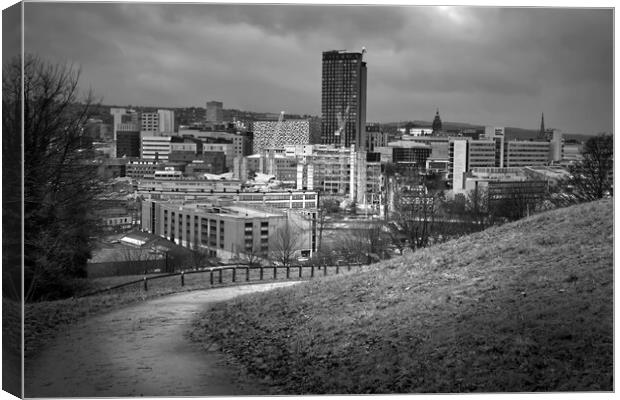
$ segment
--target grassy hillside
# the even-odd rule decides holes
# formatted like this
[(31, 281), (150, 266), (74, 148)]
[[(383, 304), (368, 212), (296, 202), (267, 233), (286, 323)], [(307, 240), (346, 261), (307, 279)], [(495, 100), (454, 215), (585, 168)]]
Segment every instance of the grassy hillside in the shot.
[(247, 367), (247, 371), (271, 386), (274, 394), (327, 393), (387, 393), (497, 391), (613, 391), (613, 202), (607, 200), (545, 213), (417, 252), (413, 255), (382, 262), (361, 273), (329, 277), (269, 293), (253, 295), (213, 306), (195, 322), (192, 339), (210, 344), (215, 342)]

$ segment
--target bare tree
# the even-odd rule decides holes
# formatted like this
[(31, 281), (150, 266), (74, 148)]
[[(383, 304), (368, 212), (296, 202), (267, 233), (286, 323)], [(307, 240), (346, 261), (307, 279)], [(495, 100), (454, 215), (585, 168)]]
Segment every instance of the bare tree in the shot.
[(489, 214), (492, 223), (496, 222), (513, 221), (523, 218), (537, 211), (546, 196), (545, 192), (546, 188), (546, 183), (539, 181), (525, 181), (521, 182), (506, 182), (504, 187), (494, 188), (490, 186), (488, 194), (488, 204)]
[(190, 261), (192, 268), (197, 269), (206, 267), (212, 265), (211, 260), (209, 256), (208, 250), (202, 247), (199, 242), (197, 235), (194, 240), (191, 244), (191, 252)]
[(352, 229), (349, 234), (344, 236), (341, 242), (340, 251), (349, 261), (364, 263), (368, 264), (386, 258), (389, 241), (389, 234), (383, 230), (384, 224), (375, 222), (360, 228)]
[[(97, 221), (92, 212), (94, 198), (101, 188), (93, 160), (93, 150), (83, 130), (93, 100), (89, 93), (82, 100), (78, 90), (79, 72), (70, 65), (56, 65), (47, 63), (32, 55), (26, 55), (23, 60), (17, 58), (3, 68), (3, 136), (19, 137), (23, 128), (24, 174), (23, 178), (24, 192), (24, 284), (26, 300), (65, 297), (73, 293), (73, 279), (86, 276), (86, 263), (93, 247), (91, 238), (97, 230)], [(11, 140), (3, 143), (10, 146), (3, 150), (3, 156), (20, 148)]]
[(583, 160), (569, 167), (569, 171), (572, 177), (566, 182), (572, 198), (579, 202), (590, 201), (603, 198), (607, 195), (613, 195), (613, 181), (612, 177), (613, 169), (613, 136), (608, 134), (602, 134), (588, 139), (583, 146), (582, 152)]
[(269, 255), (271, 259), (285, 266), (290, 265), (293, 260), (294, 262), (294, 256), (301, 243), (301, 230), (288, 218), (285, 223), (276, 229), (273, 235), (273, 239), (270, 243)]
[[(155, 269), (157, 265), (157, 260), (160, 259), (157, 254), (145, 246), (139, 247), (134, 247), (126, 245), (121, 245), (115, 250), (118, 250), (115, 255), (114, 259), (124, 265), (127, 269), (133, 273), (139, 273), (143, 272), (146, 273)], [(116, 272), (120, 274), (121, 270)]]
[(261, 264), (261, 261), (266, 258), (268, 254), (264, 251), (257, 245), (254, 244), (250, 247), (241, 248), (238, 246), (236, 246), (234, 260), (237, 262), (249, 265), (257, 265)]
[(402, 190), (395, 194), (395, 209), (394, 213), (395, 217), (389, 226), (394, 232), (394, 234), (405, 237), (410, 248), (414, 250), (420, 247), (426, 247), (429, 243), (429, 239), (433, 233), (434, 223), (438, 205), (437, 194), (432, 194), (421, 188), (418, 190)]

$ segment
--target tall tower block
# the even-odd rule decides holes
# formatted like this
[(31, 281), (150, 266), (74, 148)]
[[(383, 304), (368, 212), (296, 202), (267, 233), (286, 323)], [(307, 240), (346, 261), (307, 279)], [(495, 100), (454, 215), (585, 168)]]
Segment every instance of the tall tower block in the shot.
[(360, 52), (348, 52), (341, 50), (335, 50), (323, 52), (322, 61), (322, 107), (321, 144), (333, 144), (343, 147), (349, 147), (354, 144), (356, 149), (363, 150), (365, 146), (366, 104), (366, 90), (367, 70), (366, 63), (362, 60), (365, 49)]

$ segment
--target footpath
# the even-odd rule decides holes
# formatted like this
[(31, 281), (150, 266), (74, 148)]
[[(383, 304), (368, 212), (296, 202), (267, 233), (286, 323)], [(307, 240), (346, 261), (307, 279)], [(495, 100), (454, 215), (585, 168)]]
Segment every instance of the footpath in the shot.
[(276, 282), (267, 284), (246, 285), (197, 291), (161, 297), (88, 319), (71, 327), (58, 335), (51, 345), (25, 365), (25, 397), (70, 397), (205, 396), (256, 395), (266, 394), (265, 388), (254, 382), (247, 382), (235, 367), (226, 362), (225, 356), (217, 351), (206, 351), (198, 344), (191, 342), (187, 336), (192, 319), (204, 309), (207, 303), (228, 300), (239, 295), (292, 285), (299, 282)]

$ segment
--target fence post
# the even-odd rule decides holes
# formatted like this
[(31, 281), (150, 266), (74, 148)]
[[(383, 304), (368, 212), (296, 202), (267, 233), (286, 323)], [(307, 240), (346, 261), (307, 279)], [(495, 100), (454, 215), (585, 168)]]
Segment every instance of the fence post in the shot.
[(324, 276), (328, 275), (327, 274), (327, 265), (324, 265), (323, 268)]
[(303, 268), (301, 264), (299, 267), (299, 278), (303, 277), (302, 276), (302, 268)]
[(214, 284), (213, 269), (211, 269), (210, 272), (210, 285), (213, 285)]
[(336, 274), (339, 274), (339, 266), (337, 263), (336, 268)]
[(222, 273), (223, 269), (221, 267), (219, 270), (219, 278), (218, 280), (221, 285), (222, 282)]
[(262, 282), (263, 278), (263, 266), (260, 266), (260, 279)]
[(248, 267), (250, 266), (246, 267), (246, 281), (249, 281), (250, 279), (250, 267)]
[(236, 282), (236, 266), (234, 266), (232, 272), (233, 270), (232, 275), (232, 281), (233, 283)]
[(147, 282), (148, 280), (146, 276), (144, 278), (144, 290), (147, 291), (148, 291), (148, 286)]
[(314, 276), (314, 265), (311, 265), (311, 278), (315, 277)]
[(276, 280), (277, 276), (277, 266), (274, 266), (273, 269), (273, 279)]
[(287, 264), (286, 269), (286, 279), (289, 279), (290, 277), (290, 268)]
[(181, 275), (181, 285), (183, 288), (184, 284), (184, 273), (182, 270)]

